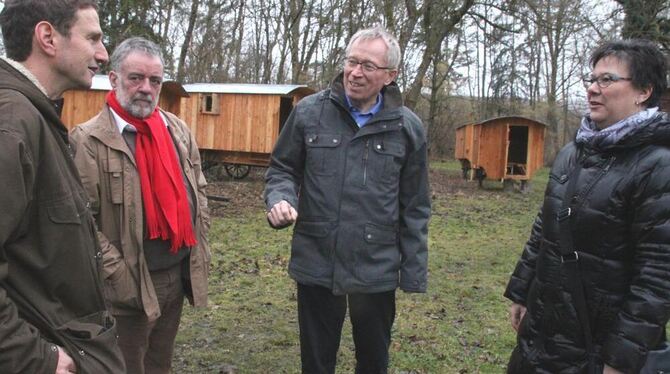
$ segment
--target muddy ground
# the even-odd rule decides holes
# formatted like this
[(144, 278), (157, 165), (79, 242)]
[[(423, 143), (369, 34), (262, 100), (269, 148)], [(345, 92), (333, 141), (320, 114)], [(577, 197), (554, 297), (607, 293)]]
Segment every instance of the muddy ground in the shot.
[[(212, 215), (219, 217), (240, 214), (256, 209), (265, 210), (263, 199), (264, 179), (265, 168), (253, 167), (248, 176), (240, 180), (236, 180), (226, 176), (222, 177), (220, 172), (211, 169), (206, 172), (209, 184), (206, 191), (210, 198), (209, 202)], [(457, 193), (481, 193), (477, 187), (477, 182), (466, 182), (456, 170), (432, 169), (429, 176), (433, 200), (444, 199), (447, 195)], [(220, 197), (229, 201), (219, 201)]]

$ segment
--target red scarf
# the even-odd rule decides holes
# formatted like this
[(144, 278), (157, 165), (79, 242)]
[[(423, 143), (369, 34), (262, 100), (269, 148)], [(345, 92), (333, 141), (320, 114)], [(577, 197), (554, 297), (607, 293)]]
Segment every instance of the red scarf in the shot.
[(183, 180), (181, 168), (177, 158), (174, 144), (157, 107), (148, 118), (140, 119), (133, 117), (118, 103), (114, 89), (107, 94), (106, 102), (120, 117), (135, 127), (137, 132), (135, 158), (140, 179), (148, 238), (153, 239), (171, 240), (170, 252), (174, 254), (183, 246), (193, 247), (197, 242), (194, 236), (189, 205)]

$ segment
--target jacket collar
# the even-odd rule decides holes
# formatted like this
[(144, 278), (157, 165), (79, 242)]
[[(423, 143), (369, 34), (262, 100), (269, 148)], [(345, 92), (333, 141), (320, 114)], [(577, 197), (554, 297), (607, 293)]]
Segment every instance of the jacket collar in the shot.
[(106, 146), (126, 154), (135, 165), (135, 158), (125, 141), (121, 133), (119, 132), (109, 106), (105, 104), (101, 112), (93, 119), (93, 123), (90, 134), (93, 137), (97, 139)]
[(44, 95), (48, 97), (46, 90), (40, 83), (39, 81), (24, 65), (17, 61), (11, 59), (7, 57), (0, 57), (4, 61), (15, 69), (22, 74), (41, 91)]
[(593, 139), (586, 140), (579, 138), (579, 133), (577, 134), (575, 142), (586, 147), (599, 151), (632, 148), (644, 145), (670, 145), (670, 118), (667, 113), (658, 111), (651, 114), (646, 118), (642, 119), (634, 123), (634, 126), (629, 126), (628, 131), (619, 136), (615, 142), (598, 142)]
[[(403, 126), (401, 119), (403, 105), (400, 91), (396, 83), (392, 83), (384, 87), (381, 92), (383, 96), (383, 104), (382, 109), (367, 122), (365, 126), (359, 128), (352, 116), (350, 125), (356, 132), (355, 138), (363, 137), (377, 133), (400, 130)], [(329, 98), (350, 115), (346, 99), (343, 83), (343, 73), (340, 73), (331, 83), (329, 91)], [(394, 124), (389, 125), (387, 121), (401, 120)], [(379, 124), (381, 122), (387, 123)]]
[(0, 58), (0, 89), (10, 89), (18, 92), (25, 96), (36, 108), (48, 123), (50, 123), (67, 144), (68, 140), (67, 129), (61, 120), (52, 102), (36, 84), (36, 83), (6, 60)]
[[(383, 96), (383, 106), (380, 113), (390, 110), (398, 109), (403, 106), (402, 96), (396, 82), (391, 82), (390, 84), (382, 88), (381, 93)], [(344, 108), (348, 110), (343, 83), (343, 72), (342, 72), (336, 76), (331, 83), (330, 88), (330, 97)]]
[[(111, 110), (107, 104), (105, 104), (102, 111), (92, 120), (93, 124), (91, 128), (90, 135), (94, 137), (107, 146), (118, 151), (125, 153), (135, 165), (135, 158), (125, 141), (117, 126)], [(181, 155), (179, 156), (185, 156), (185, 151), (181, 145), (184, 141), (185, 134), (181, 131), (180, 127), (176, 125), (170, 115), (166, 112), (159, 108), (162, 117), (173, 139), (179, 139), (177, 148)]]

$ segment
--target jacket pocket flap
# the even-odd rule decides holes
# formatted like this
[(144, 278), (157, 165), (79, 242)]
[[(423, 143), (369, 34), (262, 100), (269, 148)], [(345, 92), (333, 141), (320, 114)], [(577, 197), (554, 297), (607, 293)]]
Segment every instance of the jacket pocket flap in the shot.
[(115, 157), (111, 157), (106, 161), (108, 162), (103, 162), (103, 169), (105, 172), (114, 173), (120, 173), (122, 170), (122, 163), (120, 158)]
[(395, 244), (397, 241), (397, 231), (391, 226), (383, 226), (369, 223), (365, 225), (364, 233), (365, 231), (365, 241), (370, 243), (387, 244)]
[(328, 235), (332, 227), (330, 222), (323, 222), (301, 221), (297, 221), (294, 231), (301, 234), (314, 237), (324, 237)]
[(74, 203), (69, 204), (65, 203), (48, 206), (47, 205), (46, 210), (50, 220), (55, 223), (81, 224), (80, 216)]
[(117, 344), (117, 331), (115, 321), (104, 312), (99, 312), (68, 323), (58, 328), (56, 332), (65, 348), (72, 355), (79, 373), (116, 373), (125, 372), (122, 355)]
[(341, 134), (306, 134), (305, 137), (305, 144), (309, 147), (326, 147), (330, 148), (339, 146), (341, 143)]
[(58, 330), (65, 333), (66, 335), (73, 336), (80, 339), (91, 339), (101, 334), (114, 324), (113, 320), (108, 316), (106, 312), (95, 312), (97, 313), (90, 314), (68, 322), (58, 328)]
[(374, 151), (380, 154), (386, 155), (390, 155), (396, 157), (402, 158), (405, 154), (405, 148), (402, 144), (393, 142), (384, 142), (380, 140), (374, 142)]

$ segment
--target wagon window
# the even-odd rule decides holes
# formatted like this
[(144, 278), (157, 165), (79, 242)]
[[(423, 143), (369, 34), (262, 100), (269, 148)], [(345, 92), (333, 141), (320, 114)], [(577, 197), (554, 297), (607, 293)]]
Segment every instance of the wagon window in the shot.
[(218, 115), (220, 112), (219, 98), (219, 94), (210, 93), (200, 94), (201, 104), (200, 109), (201, 113)]

